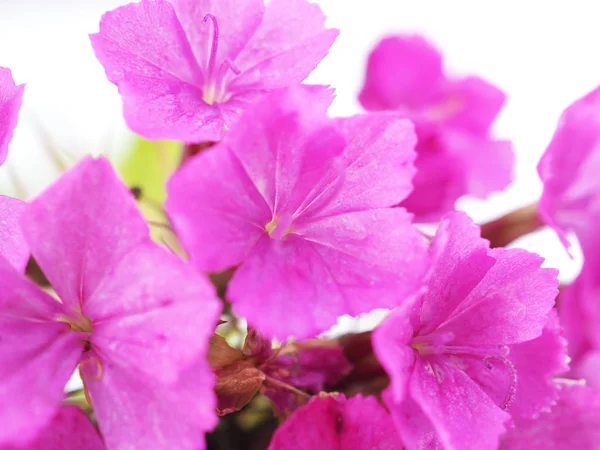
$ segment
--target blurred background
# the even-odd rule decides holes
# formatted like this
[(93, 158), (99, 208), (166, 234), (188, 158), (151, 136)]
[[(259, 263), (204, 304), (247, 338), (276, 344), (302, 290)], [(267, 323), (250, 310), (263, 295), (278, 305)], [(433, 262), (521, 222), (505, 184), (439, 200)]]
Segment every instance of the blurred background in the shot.
[[(330, 54), (310, 77), (308, 82), (333, 85), (338, 96), (330, 111), (333, 116), (346, 116), (361, 111), (356, 97), (363, 83), (366, 58), (381, 37), (395, 33), (418, 32), (428, 37), (444, 53), (446, 70), (455, 75), (477, 74), (493, 82), (508, 94), (509, 100), (496, 123), (495, 135), (513, 141), (517, 157), (515, 182), (507, 191), (492, 195), (486, 202), (463, 198), (458, 206), (482, 223), (537, 200), (542, 189), (535, 167), (552, 135), (560, 114), (565, 107), (600, 83), (600, 60), (598, 56), (600, 1), (568, 1), (525, 2), (521, 0), (488, 1), (474, 0), (316, 0), (328, 17), (328, 25), (340, 29), (341, 33)], [(51, 156), (52, 150), (60, 152), (68, 166), (87, 153), (109, 155), (115, 159), (130, 147), (133, 137), (128, 131), (121, 116), (121, 104), (116, 87), (109, 83), (95, 58), (87, 35), (97, 31), (101, 13), (128, 2), (123, 0), (0, 0), (0, 65), (11, 68), (17, 83), (27, 83), (23, 107), (8, 161), (0, 170), (0, 193), (30, 198), (54, 180), (61, 170)], [(546, 257), (546, 265), (559, 268), (562, 280), (570, 280), (577, 274), (580, 264), (577, 248), (571, 261), (551, 231), (543, 230), (515, 243)]]

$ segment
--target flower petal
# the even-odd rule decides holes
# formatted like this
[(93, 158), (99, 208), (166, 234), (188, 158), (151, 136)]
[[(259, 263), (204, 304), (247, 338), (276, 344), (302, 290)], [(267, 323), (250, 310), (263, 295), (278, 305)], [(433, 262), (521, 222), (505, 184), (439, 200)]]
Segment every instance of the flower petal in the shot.
[(551, 269), (539, 268), (543, 260), (539, 256), (520, 249), (512, 249), (496, 248), (488, 253), (497, 261), (481, 281), (460, 304), (447, 320), (438, 329), (438, 333), (449, 332), (453, 335), (455, 344), (480, 346), (485, 345), (514, 344), (530, 340), (540, 336), (558, 292), (557, 270)]
[(289, 420), (278, 428), (272, 439), (269, 450), (293, 450), (301, 448), (319, 448), (335, 450), (361, 450), (366, 449), (395, 450), (403, 447), (388, 413), (377, 401), (374, 397), (364, 397), (359, 394), (347, 400), (341, 395), (331, 395), (320, 397), (315, 397), (306, 405), (296, 411)]
[(30, 442), (52, 418), (62, 399), (64, 386), (75, 369), (83, 349), (83, 336), (79, 333), (70, 332), (68, 324), (55, 322), (51, 320), (61, 312), (61, 305), (48, 296), (27, 280), (5, 261), (0, 259), (0, 366), (2, 370), (0, 374), (0, 414), (0, 446), (4, 443), (24, 444)]
[(347, 142), (341, 157), (346, 169), (344, 183), (335, 200), (321, 214), (327, 214), (387, 207), (398, 205), (412, 190), (411, 179), (415, 172), (413, 163), (416, 156), (414, 149), (416, 140), (412, 124), (396, 113), (370, 113), (336, 120), (337, 127)]
[[(29, 443), (27, 447), (28, 450), (104, 450), (105, 448), (102, 440), (94, 426), (82, 410), (74, 406), (64, 406), (59, 409), (58, 412), (51, 421), (37, 436), (34, 441)], [(2, 447), (2, 450), (24, 450), (23, 447)]]
[(482, 280), (495, 261), (487, 254), (489, 250), (489, 243), (480, 237), (480, 228), (465, 214), (460, 212), (446, 214), (440, 225), (432, 244), (431, 250), (434, 261), (428, 284), (428, 289), (421, 310), (421, 327), (418, 334), (425, 335), (430, 333), (447, 320), (459, 307), (472, 291)]
[(0, 166), (4, 163), (7, 157), (9, 144), (12, 139), (14, 130), (17, 124), (18, 116), (21, 106), (24, 89), (24, 85), (15, 85), (10, 69), (0, 67), (0, 160)]
[(205, 14), (211, 14), (217, 19), (219, 30), (218, 40), (217, 63), (226, 59), (233, 61), (248, 42), (261, 22), (265, 9), (264, 0), (172, 0), (173, 6), (190, 43), (197, 60), (199, 66), (206, 70), (208, 66), (213, 38), (213, 25), (209, 22), (204, 22)]
[(183, 372), (177, 383), (165, 385), (151, 379), (132, 368), (124, 369), (104, 360), (99, 381), (97, 369), (90, 364), (83, 367), (83, 376), (106, 446), (112, 450), (127, 450), (137, 448), (160, 450), (203, 450), (205, 446), (204, 433), (214, 427), (217, 423), (215, 395), (213, 391), (214, 383), (214, 376), (207, 362), (202, 361)]
[(32, 253), (64, 304), (70, 309), (80, 308), (92, 295), (115, 264), (139, 243), (148, 239), (148, 228), (136, 205), (133, 196), (117, 177), (108, 160), (86, 158), (29, 205), (23, 213), (21, 222), (24, 234), (31, 248)]
[(369, 110), (397, 109), (404, 107), (411, 109), (417, 109), (440, 100), (445, 80), (442, 70), (442, 56), (433, 46), (420, 36), (396, 36), (383, 39), (369, 56), (368, 65), (365, 84), (359, 98), (362, 105)]
[(24, 271), (29, 258), (29, 249), (21, 231), (20, 218), (26, 204), (19, 200), (0, 195), (0, 257), (4, 257), (20, 271)]
[[(465, 373), (440, 359), (431, 363), (418, 360), (411, 378), (409, 390), (415, 406), (419, 407), (434, 429), (442, 448), (447, 449), (496, 449), (501, 435), (506, 429), (504, 423), (508, 421), (510, 416), (493, 403), (481, 389)], [(404, 421), (396, 419), (396, 424), (407, 448), (418, 448), (422, 440), (431, 440), (431, 429), (424, 427), (422, 422)], [(395, 405), (390, 407), (393, 415), (403, 412), (402, 404), (396, 412)], [(435, 369), (431, 365), (438, 365)]]
[(243, 73), (233, 81), (231, 86), (235, 90), (241, 90), (245, 87), (257, 87), (261, 89), (274, 89), (293, 85), (302, 82), (326, 55), (338, 34), (338, 30), (325, 28), (325, 17), (318, 5), (304, 0), (273, 0), (267, 4), (263, 20), (250, 41), (234, 62)]
[[(100, 32), (90, 36), (97, 57), (104, 67), (110, 81), (118, 86), (123, 99), (125, 117), (130, 127), (136, 132), (149, 139), (173, 139), (191, 142), (219, 140), (223, 129), (223, 120), (217, 107), (206, 104), (203, 100), (204, 78), (188, 42), (184, 31), (171, 4), (165, 0), (150, 1), (143, 0), (139, 3), (132, 3), (105, 14), (100, 22)], [(203, 26), (200, 20), (197, 26)]]
[(208, 350), (208, 341), (216, 325), (220, 310), (221, 304), (208, 280), (176, 257), (151, 242), (139, 246), (122, 257), (118, 264), (114, 265), (111, 274), (87, 301), (82, 312), (93, 321), (92, 345), (98, 350), (104, 360), (109, 360), (120, 368), (136, 367), (138, 372), (166, 383), (176, 381), (181, 371), (200, 358), (204, 358)]

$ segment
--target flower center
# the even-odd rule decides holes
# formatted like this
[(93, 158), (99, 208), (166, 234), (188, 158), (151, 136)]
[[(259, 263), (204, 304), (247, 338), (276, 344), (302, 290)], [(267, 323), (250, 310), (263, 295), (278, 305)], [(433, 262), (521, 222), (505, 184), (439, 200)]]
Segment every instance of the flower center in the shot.
[(227, 92), (226, 85), (226, 76), (229, 69), (237, 76), (242, 72), (229, 59), (225, 59), (217, 70), (217, 58), (219, 38), (219, 27), (218, 22), (215, 16), (207, 13), (202, 21), (206, 22), (210, 21), (213, 26), (213, 33), (205, 75), (205, 83), (203, 91), (203, 100), (210, 105), (225, 102), (232, 96)]
[(293, 233), (293, 229), (291, 228), (292, 220), (292, 215), (286, 216), (280, 217), (274, 217), (270, 222), (265, 225), (265, 229), (269, 235), (273, 239), (281, 239), (287, 235)]
[(59, 321), (69, 324), (71, 331), (77, 332), (90, 333), (92, 332), (92, 321), (81, 313), (81, 311), (76, 311), (75, 317), (69, 316), (64, 316), (59, 319)]

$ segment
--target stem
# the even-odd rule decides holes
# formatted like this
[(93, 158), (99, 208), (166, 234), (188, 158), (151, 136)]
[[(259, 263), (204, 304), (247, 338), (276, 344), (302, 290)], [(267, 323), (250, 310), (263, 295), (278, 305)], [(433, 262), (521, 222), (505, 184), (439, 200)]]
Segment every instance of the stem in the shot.
[(538, 214), (538, 204), (535, 203), (518, 209), (500, 218), (481, 226), (481, 233), (482, 237), (490, 241), (491, 248), (498, 247), (503, 247), (509, 244), (521, 236), (531, 233), (544, 225)]
[(277, 387), (282, 389), (287, 390), (308, 400), (311, 398), (311, 395), (305, 392), (300, 390), (293, 386), (281, 381), (271, 377), (267, 375), (265, 375), (264, 383), (269, 384), (274, 387)]

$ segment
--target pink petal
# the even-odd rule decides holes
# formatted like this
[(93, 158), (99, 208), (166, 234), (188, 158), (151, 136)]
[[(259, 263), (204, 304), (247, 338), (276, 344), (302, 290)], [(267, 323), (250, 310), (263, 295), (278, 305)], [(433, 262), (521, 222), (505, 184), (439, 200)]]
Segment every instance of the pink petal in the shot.
[(203, 450), (205, 446), (204, 433), (217, 425), (216, 406), (216, 399), (213, 391), (214, 377), (208, 363), (203, 361), (183, 372), (177, 383), (165, 385), (149, 378), (132, 367), (127, 369), (118, 366), (104, 360), (99, 380), (96, 368), (91, 364), (84, 366), (83, 377), (91, 399), (106, 446), (112, 450), (146, 449), (161, 450)]
[(263, 89), (274, 89), (293, 85), (303, 81), (327, 54), (338, 34), (338, 30), (325, 28), (325, 17), (318, 5), (304, 0), (273, 0), (267, 4), (263, 20), (252, 38), (234, 62), (243, 73), (232, 82), (233, 90), (241, 90), (245, 87), (259, 87)]
[[(439, 360), (431, 363), (418, 359), (409, 384), (409, 394), (412, 400), (405, 404), (387, 403), (406, 448), (421, 448), (421, 442), (430, 442), (432, 448), (457, 449), (496, 449), (501, 435), (505, 430), (505, 423), (511, 417), (493, 403), (481, 389), (464, 372)], [(432, 431), (437, 435), (437, 439), (432, 437)], [(415, 414), (419, 409), (422, 414)], [(416, 416), (415, 420), (410, 418)]]
[[(105, 448), (101, 438), (92, 423), (81, 409), (73, 406), (65, 406), (60, 408), (50, 423), (39, 433), (34, 441), (28, 444), (27, 449), (30, 450), (104, 450)], [(0, 447), (4, 450), (24, 450), (24, 447)]]
[(381, 307), (394, 307), (418, 290), (427, 267), (426, 243), (410, 223), (410, 215), (400, 208), (351, 213), (319, 220), (308, 224), (297, 230), (299, 236), (292, 234), (279, 241), (271, 241), (266, 236), (258, 243), (251, 256), (237, 271), (229, 286), (228, 297), (238, 313), (264, 334), (281, 339), (293, 336), (299, 339), (311, 337), (331, 327), (340, 315), (347, 314), (355, 315)]
[(456, 101), (459, 105), (458, 111), (450, 116), (446, 123), (457, 128), (474, 133), (486, 133), (505, 103), (506, 95), (499, 89), (482, 78), (472, 76), (450, 83), (447, 94), (450, 98), (450, 101)]
[[(110, 81), (117, 85), (123, 98), (125, 119), (133, 130), (149, 139), (174, 139), (190, 142), (217, 140), (222, 136), (223, 120), (217, 107), (206, 104), (203, 100), (204, 79), (182, 27), (171, 4), (164, 0), (151, 1), (143, 0), (139, 3), (132, 3), (105, 14), (100, 24), (100, 32), (90, 36), (97, 57), (103, 65)], [(199, 20), (198, 27), (209, 26)]]
[(480, 238), (480, 229), (466, 214), (459, 212), (447, 214), (441, 222), (431, 247), (434, 261), (428, 284), (428, 289), (421, 310), (421, 326), (418, 331), (423, 335), (430, 333), (443, 323), (458, 309), (461, 304), (481, 281), (495, 262), (493, 258), (488, 256), (489, 244), (486, 240)]
[(597, 449), (600, 441), (600, 391), (594, 390), (584, 386), (561, 384), (559, 401), (550, 411), (544, 413), (535, 419), (521, 421), (515, 430), (511, 430), (503, 440), (502, 448), (508, 450), (547, 450), (551, 449), (564, 450), (571, 449), (576, 450)]
[(251, 109), (218, 146), (199, 155), (173, 176), (168, 186), (169, 198), (165, 207), (193, 263), (203, 270), (219, 271), (240, 263), (262, 234), (266, 233), (265, 226), (278, 214), (291, 218), (292, 214), (307, 208), (316, 208), (335, 193), (340, 181), (339, 167), (334, 158), (344, 149), (341, 137), (326, 121), (326, 109), (332, 99), (329, 90), (313, 87), (297, 88), (273, 93)]
[(213, 25), (204, 21), (206, 14), (212, 14), (217, 20), (219, 29), (217, 63), (226, 59), (233, 61), (247, 44), (261, 22), (265, 8), (263, 0), (172, 0), (173, 6), (190, 43), (199, 65), (206, 71), (208, 66), (213, 36)]
[(115, 264), (137, 245), (148, 238), (148, 228), (138, 209), (133, 196), (117, 177), (108, 160), (86, 158), (41, 195), (25, 209), (21, 223), (33, 255), (65, 305), (72, 310), (81, 306), (96, 290)]
[(18, 114), (21, 107), (24, 85), (15, 85), (10, 69), (0, 67), (0, 166), (4, 163), (7, 157), (8, 150), (8, 146), (13, 136), (13, 132), (17, 124)]
[(343, 395), (329, 395), (321, 397), (315, 397), (306, 405), (295, 412), (288, 421), (279, 427), (273, 437), (269, 450), (297, 450), (311, 448), (317, 449), (346, 450), (362, 450), (366, 449), (393, 450), (402, 448), (402, 444), (395, 430), (390, 416), (374, 397), (364, 397), (360, 394), (346, 401)]
[(208, 339), (212, 335), (220, 312), (221, 304), (208, 280), (176, 257), (149, 241), (130, 251), (112, 268), (111, 277), (105, 279), (101, 286), (87, 301), (82, 312), (93, 321), (92, 345), (101, 355), (104, 360), (109, 360), (118, 368), (135, 368), (141, 374), (165, 382), (175, 382), (182, 370), (201, 358), (205, 358), (208, 348)]
[(539, 256), (520, 249), (512, 249), (496, 248), (488, 253), (497, 261), (480, 282), (450, 315), (443, 325), (438, 328), (439, 333), (450, 332), (455, 342), (461, 345), (486, 345), (513, 344), (530, 340), (540, 336), (550, 311), (553, 307), (558, 290), (557, 270), (551, 269), (539, 268), (543, 260)]
[(26, 204), (19, 200), (4, 196), (0, 196), (0, 256), (5, 258), (19, 270), (24, 271), (29, 259), (29, 249), (21, 231), (20, 218)]
[(383, 321), (374, 331), (372, 337), (372, 343), (374, 352), (390, 379), (390, 386), (388, 390), (392, 403), (400, 404), (405, 399), (409, 381), (418, 353), (411, 345), (415, 330), (418, 326), (419, 309), (422, 302), (420, 297), (404, 302)]
[(554, 311), (540, 337), (533, 340), (512, 346), (510, 350), (510, 358), (513, 363), (518, 374), (517, 379), (517, 387), (514, 401), (510, 406), (509, 411), (513, 417), (532, 417), (555, 401), (557, 396), (556, 387), (553, 381), (555, 376), (565, 373), (568, 369), (566, 351), (566, 342), (562, 335), (562, 330)]
[(0, 424), (0, 445), (4, 443), (24, 444), (30, 442), (45, 425), (51, 420), (63, 397), (63, 388), (75, 369), (83, 349), (82, 334), (71, 332), (67, 324), (52, 321), (59, 315), (62, 309), (60, 304), (45, 294), (20, 274), (5, 261), (0, 260), (0, 366), (2, 370), (0, 374)]
[(334, 202), (322, 213), (331, 214), (346, 211), (353, 211), (394, 206), (407, 197), (412, 189), (411, 179), (415, 172), (413, 164), (416, 154), (414, 150), (416, 139), (412, 125), (409, 121), (401, 119), (398, 113), (371, 113), (337, 120), (337, 127), (346, 140), (346, 146), (341, 158), (346, 168), (344, 183)]
[(442, 70), (442, 56), (433, 46), (420, 36), (396, 36), (383, 39), (373, 51), (369, 57), (365, 84), (359, 98), (362, 105), (369, 110), (398, 109), (402, 107), (410, 109), (419, 108), (439, 100), (445, 80)]
[(544, 184), (544, 190), (539, 205), (540, 214), (547, 224), (555, 229), (567, 248), (566, 232), (571, 229), (576, 233), (587, 259), (591, 261), (596, 259), (596, 233), (595, 224), (600, 216), (600, 202), (597, 193), (600, 188), (598, 173), (600, 167), (600, 88), (598, 88), (574, 103), (564, 111), (552, 140), (538, 166), (538, 171)]

